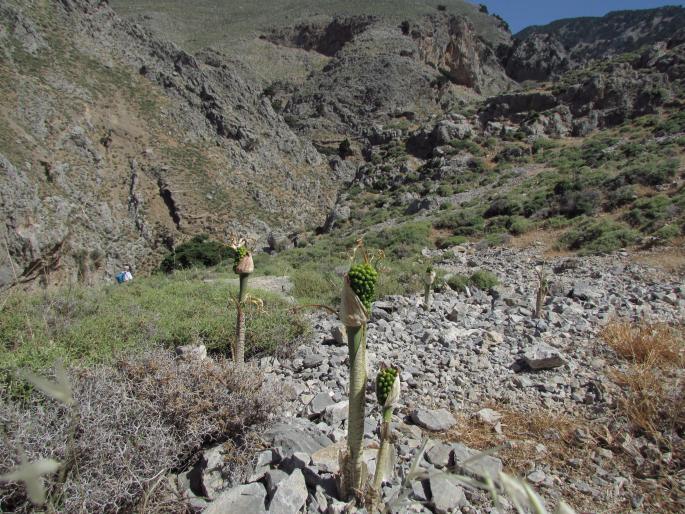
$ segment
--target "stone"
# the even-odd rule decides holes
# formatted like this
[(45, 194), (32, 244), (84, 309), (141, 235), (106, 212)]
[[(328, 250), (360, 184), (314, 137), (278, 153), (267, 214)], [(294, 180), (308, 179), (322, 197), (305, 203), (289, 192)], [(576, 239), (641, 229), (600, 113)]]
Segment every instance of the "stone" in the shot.
[(327, 392), (320, 392), (315, 396), (309, 404), (309, 411), (312, 415), (317, 416), (322, 414), (326, 409), (326, 408), (334, 403), (329, 393)]
[(442, 468), (449, 465), (450, 458), (452, 451), (451, 445), (440, 443), (436, 443), (427, 450), (425, 454), (427, 460), (432, 464), (438, 468)]
[(273, 469), (266, 472), (264, 476), (268, 497), (272, 498), (277, 488), (278, 484), (289, 476), (285, 471), (278, 469)]
[(220, 445), (204, 451), (200, 465), (202, 470), (201, 474), (202, 488), (206, 497), (210, 499), (215, 499), (226, 486), (226, 482), (223, 475), (224, 455), (225, 454), (223, 446)]
[[(290, 476), (282, 480), (278, 483), (276, 491), (269, 506), (269, 514), (298, 514), (301, 508), (304, 506), (308, 496), (308, 492), (303, 473), (298, 468), (292, 472)], [(230, 512), (240, 512), (236, 510)]]
[(331, 329), (331, 335), (333, 339), (338, 345), (343, 346), (347, 346), (347, 341), (346, 330), (344, 325), (334, 325)]
[(339, 470), (339, 457), (340, 453), (346, 446), (346, 442), (342, 441), (321, 449), (311, 455), (312, 465), (325, 472), (336, 474)]
[(266, 442), (274, 447), (281, 447), (281, 456), (292, 454), (296, 452), (302, 452), (310, 455), (316, 451), (330, 444), (330, 440), (311, 422), (302, 418), (298, 418), (289, 423), (278, 423), (273, 426), (264, 432), (263, 436)]
[(503, 468), (501, 460), (491, 456), (483, 454), (460, 443), (452, 444), (454, 463), (458, 466), (466, 473), (481, 478), (484, 476), (497, 477)]
[(258, 483), (252, 483), (235, 487), (224, 492), (209, 504), (203, 514), (224, 514), (234, 512), (244, 514), (267, 514), (265, 506), (266, 491), (262, 484)]
[(489, 408), (484, 408), (477, 412), (476, 415), (481, 422), (494, 426), (501, 420), (502, 416), (499, 412)]
[(186, 345), (182, 346), (176, 347), (175, 351), (178, 358), (182, 360), (191, 361), (201, 361), (207, 358), (207, 349), (205, 345)]
[(429, 482), (431, 494), (431, 502), (434, 508), (436, 514), (449, 514), (459, 507), (466, 504), (466, 500), (463, 488), (456, 484), (456, 479), (451, 475), (444, 473), (435, 473), (429, 478)]
[(455, 425), (456, 421), (450, 412), (443, 408), (438, 410), (418, 409), (414, 410), (411, 415), (411, 418), (414, 423), (423, 428), (432, 431), (444, 431), (449, 429)]
[(527, 480), (533, 484), (538, 485), (544, 482), (546, 478), (546, 475), (543, 471), (539, 470), (535, 470), (527, 475)]
[(552, 347), (544, 343), (538, 343), (535, 347), (525, 352), (523, 358), (523, 363), (531, 369), (536, 370), (552, 369), (564, 365), (565, 362), (558, 351)]
[(326, 423), (332, 427), (335, 428), (339, 427), (347, 418), (349, 409), (348, 405), (349, 405), (348, 401), (342, 401), (331, 405), (326, 408), (323, 414), (323, 418)]

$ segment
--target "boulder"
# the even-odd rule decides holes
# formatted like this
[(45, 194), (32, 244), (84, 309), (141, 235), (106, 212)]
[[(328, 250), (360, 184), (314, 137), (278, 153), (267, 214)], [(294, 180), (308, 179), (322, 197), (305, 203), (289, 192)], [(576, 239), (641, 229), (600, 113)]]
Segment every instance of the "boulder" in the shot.
[(424, 409), (417, 409), (412, 412), (411, 417), (412, 421), (422, 428), (432, 431), (444, 431), (449, 429), (455, 425), (456, 421), (450, 412), (445, 409), (432, 410)]
[(253, 514), (267, 514), (265, 506), (266, 491), (261, 483), (250, 483), (252, 484), (241, 485), (230, 489), (224, 492), (212, 502), (208, 506), (204, 511), (204, 514), (223, 514), (230, 513)]

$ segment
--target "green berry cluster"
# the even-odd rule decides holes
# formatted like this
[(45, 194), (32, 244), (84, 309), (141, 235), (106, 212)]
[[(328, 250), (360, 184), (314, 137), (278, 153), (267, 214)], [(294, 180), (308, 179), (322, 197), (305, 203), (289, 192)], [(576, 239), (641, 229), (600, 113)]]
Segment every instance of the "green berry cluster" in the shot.
[(234, 262), (233, 269), (236, 273), (236, 269), (241, 260), (248, 254), (248, 250), (247, 247), (243, 246), (239, 246), (238, 248), (234, 249)]
[(364, 263), (360, 263), (352, 266), (348, 273), (351, 288), (361, 301), (365, 308), (369, 311), (375, 298), (375, 290), (378, 277), (378, 273), (370, 264)]
[(386, 368), (379, 371), (376, 380), (376, 393), (379, 404), (384, 405), (387, 398), (392, 389), (395, 380), (397, 376), (397, 369), (393, 368)]

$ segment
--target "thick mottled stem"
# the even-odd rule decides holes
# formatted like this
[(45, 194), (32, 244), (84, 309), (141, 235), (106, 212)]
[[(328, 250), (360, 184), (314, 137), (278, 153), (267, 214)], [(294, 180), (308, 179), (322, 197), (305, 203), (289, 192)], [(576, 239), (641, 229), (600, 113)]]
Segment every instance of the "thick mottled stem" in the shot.
[(233, 351), (233, 363), (240, 364), (244, 363), (245, 335), (245, 313), (243, 308), (247, 289), (249, 274), (245, 273), (240, 275), (240, 286), (237, 307), (236, 334), (236, 339)]
[(388, 462), (390, 458), (391, 440), (391, 424), (393, 411), (393, 407), (385, 407), (383, 410), (383, 418), (380, 435), (381, 439), (380, 448), (378, 454), (374, 478), (373, 485), (373, 489), (379, 492), (382, 484), (385, 473), (389, 466)]
[(350, 373), (349, 396), (348, 437), (348, 446), (350, 458), (350, 478), (349, 483), (352, 493), (362, 490), (363, 443), (365, 408), (365, 395), (367, 378), (365, 353), (366, 349), (366, 324), (356, 327), (347, 327)]
[(430, 309), (432, 301), (431, 288), (431, 284), (426, 282), (424, 292), (424, 306), (426, 309)]

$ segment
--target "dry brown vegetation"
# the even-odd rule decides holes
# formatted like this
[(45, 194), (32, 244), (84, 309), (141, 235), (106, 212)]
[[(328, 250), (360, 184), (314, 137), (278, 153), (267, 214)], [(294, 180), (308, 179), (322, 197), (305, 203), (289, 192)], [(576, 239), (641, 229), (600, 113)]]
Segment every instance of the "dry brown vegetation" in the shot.
[[(56, 484), (56, 477), (49, 477), (47, 484), (50, 500), (63, 512), (185, 512), (186, 506), (170, 487), (165, 475), (169, 469), (182, 469), (197, 457), (197, 450), (209, 442), (229, 439), (228, 443), (235, 449), (226, 465), (237, 481), (243, 478), (245, 461), (241, 446), (252, 446), (253, 441), (243, 444), (256, 428), (265, 422), (275, 407), (280, 394), (264, 384), (259, 373), (249, 367), (237, 369), (228, 361), (179, 361), (166, 352), (156, 351), (145, 356), (122, 360), (118, 367), (73, 368), (69, 374), (77, 403), (78, 421), (73, 444), (69, 444), (70, 418), (68, 410), (36, 392), (27, 400), (17, 401), (0, 389), (0, 424), (4, 428), (6, 439), (0, 446), (0, 473), (11, 469), (19, 463), (18, 449), (22, 447), (30, 461), (49, 457), (67, 463), (73, 455), (70, 471), (63, 486)], [(32, 512), (21, 484), (4, 483), (0, 485), (0, 512)]]
[(619, 402), (624, 413), (633, 424), (635, 429), (649, 435), (656, 441), (662, 443), (666, 442), (672, 433), (682, 434), (685, 429), (685, 382), (683, 381), (685, 369), (685, 326), (674, 327), (664, 324), (632, 324), (628, 322), (614, 322), (607, 325), (599, 335), (627, 364), (614, 372), (612, 377), (623, 390)]

